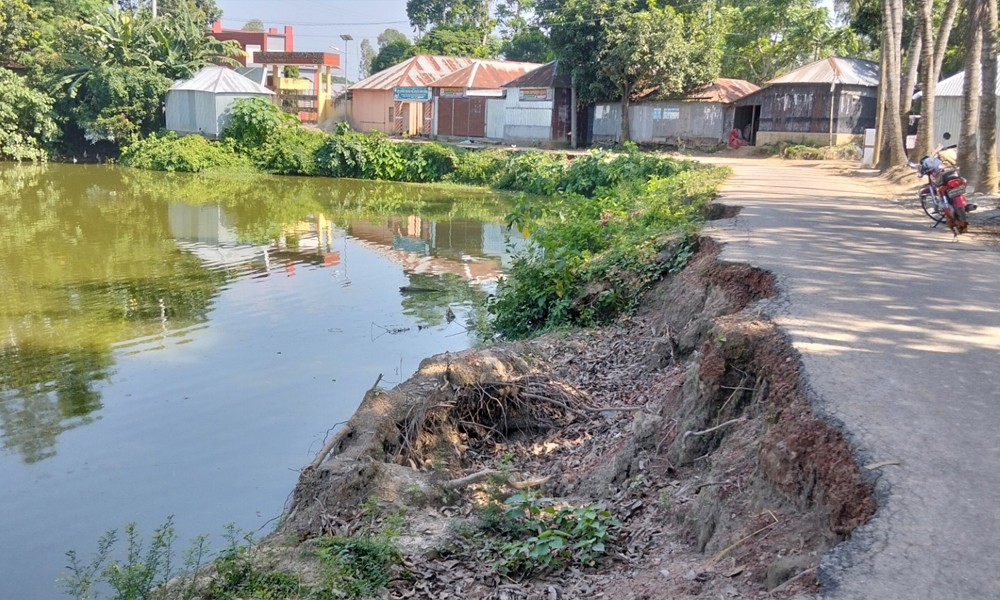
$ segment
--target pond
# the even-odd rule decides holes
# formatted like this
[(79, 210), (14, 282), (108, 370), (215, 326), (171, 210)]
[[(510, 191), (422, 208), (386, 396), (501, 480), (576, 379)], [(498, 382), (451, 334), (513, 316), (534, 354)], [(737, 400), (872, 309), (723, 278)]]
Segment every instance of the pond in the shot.
[(324, 179), (230, 175), (201, 176), (144, 172), (105, 166), (0, 164), (0, 521), (0, 588), (3, 598), (46, 599), (60, 596), (56, 580), (65, 570), (67, 549), (89, 558), (103, 532), (135, 522), (145, 534), (173, 515), (181, 549), (195, 536), (209, 533), (212, 549), (220, 549), (226, 523), (252, 532), (279, 516), (302, 466), (311, 460), (337, 424), (347, 420), (381, 373), (385, 388), (405, 380), (425, 357), (474, 345), (476, 326), (484, 320), (481, 300), (508, 260), (508, 237), (502, 223), (510, 198), (478, 190)]

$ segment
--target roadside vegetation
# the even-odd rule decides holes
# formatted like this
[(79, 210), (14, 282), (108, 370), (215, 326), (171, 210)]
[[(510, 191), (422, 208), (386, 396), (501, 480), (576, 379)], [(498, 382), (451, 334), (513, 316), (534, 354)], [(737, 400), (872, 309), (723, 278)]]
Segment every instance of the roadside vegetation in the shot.
[(272, 103), (257, 98), (236, 101), (230, 123), (219, 142), (210, 142), (198, 136), (154, 135), (123, 149), (120, 163), (138, 168), (168, 171), (209, 171), (217, 169), (252, 169), (286, 175), (324, 176), (406, 182), (463, 184), (524, 193), (507, 220), (512, 235), (530, 235), (529, 247), (516, 256), (508, 278), (502, 280), (488, 307), (493, 317), (487, 336), (518, 339), (561, 327), (602, 325), (633, 308), (645, 290), (665, 273), (679, 271), (693, 251), (693, 240), (701, 221), (701, 211), (729, 171), (641, 152), (631, 143), (618, 154), (596, 151), (580, 156), (538, 151), (516, 151), (494, 148), (468, 150), (436, 143), (398, 143), (379, 133), (361, 134), (340, 126), (333, 134), (304, 130)]

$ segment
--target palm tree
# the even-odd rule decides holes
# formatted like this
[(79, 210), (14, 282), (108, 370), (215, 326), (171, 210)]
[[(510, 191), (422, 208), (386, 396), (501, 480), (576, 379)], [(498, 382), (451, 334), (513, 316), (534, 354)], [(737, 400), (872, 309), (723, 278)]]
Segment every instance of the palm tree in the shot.
[(983, 0), (969, 0), (967, 9), (966, 52), (964, 63), (964, 80), (962, 120), (958, 145), (958, 165), (962, 173), (975, 188), (979, 188), (978, 165), (978, 121), (980, 106), (981, 72), (981, 59), (983, 36), (982, 24), (984, 11)]
[(881, 154), (880, 168), (905, 164), (906, 158), (900, 114), (900, 99), (901, 54), (903, 0), (882, 0), (883, 24), (882, 53), (882, 68), (885, 74), (885, 88), (882, 92), (884, 108), (882, 142), (886, 151)]
[(996, 94), (997, 76), (997, 34), (998, 12), (997, 0), (986, 0), (986, 18), (981, 21), (983, 25), (983, 47), (982, 60), (983, 64), (982, 97), (980, 109), (980, 125), (981, 137), (979, 174), (982, 187), (981, 191), (992, 194), (996, 193), (998, 188), (998, 172), (996, 143), (997, 139), (997, 119), (996, 114), (997, 98)]

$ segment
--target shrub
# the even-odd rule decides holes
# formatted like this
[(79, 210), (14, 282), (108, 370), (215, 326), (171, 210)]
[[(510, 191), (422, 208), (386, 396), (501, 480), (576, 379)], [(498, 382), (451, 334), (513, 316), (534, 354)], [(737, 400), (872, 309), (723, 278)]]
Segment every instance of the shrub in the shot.
[(351, 131), (345, 124), (339, 124), (336, 132), (326, 138), (316, 154), (318, 172), (332, 177), (349, 177), (367, 179), (400, 180), (405, 167), (405, 161), (399, 148), (383, 134), (379, 132), (364, 134)]
[(564, 172), (565, 156), (532, 150), (512, 154), (508, 159), (503, 173), (494, 185), (495, 188), (520, 191), (538, 195), (553, 195), (558, 189), (558, 185)]
[(143, 140), (123, 148), (120, 159), (122, 165), (150, 170), (177, 172), (199, 172), (215, 168), (253, 170), (249, 159), (237, 153), (231, 144), (226, 143), (212, 142), (199, 135), (178, 136), (174, 131), (161, 135), (154, 134)]
[(502, 150), (489, 148), (477, 150), (462, 150), (457, 153), (455, 168), (445, 179), (452, 182), (464, 184), (491, 187), (497, 184), (504, 172), (510, 152)]
[(508, 278), (501, 281), (487, 308), (494, 318), (491, 324), (494, 333), (507, 338), (520, 338), (563, 326), (598, 326), (633, 308), (644, 291), (667, 271), (679, 269), (692, 251), (694, 231), (701, 220), (700, 208), (712, 198), (718, 184), (729, 172), (722, 168), (700, 168), (654, 158), (642, 157), (601, 162), (604, 168), (631, 175), (653, 172), (674, 173), (666, 178), (655, 174), (644, 180), (592, 170), (592, 164), (578, 173), (590, 173), (593, 181), (610, 182), (620, 177), (621, 182), (591, 198), (570, 193), (543, 201), (527, 200), (508, 216), (508, 223), (532, 234), (527, 250), (515, 257)]
[(406, 164), (401, 178), (405, 181), (422, 183), (439, 182), (455, 170), (456, 156), (455, 152), (452, 148), (436, 143), (403, 143), (398, 145), (402, 157)]
[(223, 139), (232, 140), (238, 150), (251, 152), (262, 147), (271, 135), (278, 131), (298, 124), (298, 118), (286, 112), (266, 98), (257, 96), (236, 100), (228, 110), (229, 125), (223, 130)]
[(254, 152), (254, 162), (259, 169), (267, 172), (286, 175), (315, 175), (319, 172), (316, 163), (316, 155), (326, 140), (327, 134), (296, 127), (277, 130), (270, 135), (262, 148)]
[(25, 80), (5, 68), (0, 68), (0, 158), (18, 160), (44, 160), (47, 156), (44, 148), (57, 134), (58, 128), (51, 116), (53, 101), (49, 96), (28, 86)]

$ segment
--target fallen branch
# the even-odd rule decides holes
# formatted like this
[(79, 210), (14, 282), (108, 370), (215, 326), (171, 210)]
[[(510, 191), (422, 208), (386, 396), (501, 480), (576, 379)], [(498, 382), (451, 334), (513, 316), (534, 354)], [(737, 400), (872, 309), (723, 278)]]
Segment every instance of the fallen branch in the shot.
[[(306, 467), (316, 468), (320, 465), (340, 441), (344, 430), (341, 430), (328, 441), (319, 452), (312, 463)], [(366, 392), (365, 396), (376, 391), (384, 375), (380, 373), (372, 387)]]
[(766, 511), (774, 521), (735, 542), (718, 553), (705, 563), (705, 568), (708, 568), (719, 562), (727, 554), (734, 549), (757, 535), (777, 525), (779, 521), (772, 511)]
[(727, 426), (747, 420), (743, 417), (732, 419), (723, 423), (705, 430), (699, 431), (685, 431), (681, 439), (685, 441), (688, 436), (699, 436), (708, 434)]
[(772, 593), (778, 591), (796, 581), (816, 571), (816, 567), (811, 567), (802, 571), (796, 575), (787, 580), (771, 590)]
[(479, 483), (492, 477), (496, 477), (503, 483), (511, 488), (520, 490), (545, 484), (552, 478), (550, 477), (519, 481), (512, 480), (505, 474), (501, 471), (490, 469), (485, 469), (460, 478), (446, 481), (440, 485), (445, 489), (451, 490)]
[(897, 466), (901, 465), (900, 461), (896, 460), (886, 460), (888, 461), (883, 461), (869, 464), (864, 466), (864, 469), (871, 471), (879, 469), (886, 466)]

